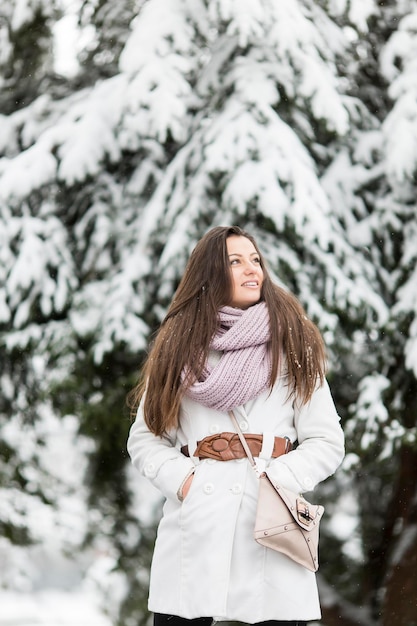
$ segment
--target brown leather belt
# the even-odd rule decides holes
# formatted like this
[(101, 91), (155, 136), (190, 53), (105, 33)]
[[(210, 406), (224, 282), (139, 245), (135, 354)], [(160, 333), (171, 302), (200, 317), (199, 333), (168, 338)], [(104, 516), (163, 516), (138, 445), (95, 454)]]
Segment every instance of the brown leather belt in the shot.
[[(197, 446), (193, 455), (202, 459), (210, 458), (221, 461), (226, 461), (236, 459), (245, 458), (246, 454), (237, 434), (230, 432), (222, 432), (207, 437), (197, 442)], [(292, 450), (292, 442), (287, 438), (275, 437), (273, 449), (271, 457), (275, 458), (287, 453)], [(262, 434), (246, 434), (244, 436), (254, 457), (258, 457), (261, 451), (263, 439)], [(190, 456), (187, 444), (181, 448), (181, 452), (186, 456)]]

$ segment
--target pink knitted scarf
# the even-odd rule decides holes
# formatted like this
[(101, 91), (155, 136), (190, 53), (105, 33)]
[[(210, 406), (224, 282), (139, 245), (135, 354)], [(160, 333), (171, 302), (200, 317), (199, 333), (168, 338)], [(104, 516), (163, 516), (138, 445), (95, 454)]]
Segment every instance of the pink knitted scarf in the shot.
[(261, 302), (244, 310), (226, 306), (221, 308), (218, 315), (220, 324), (218, 330), (212, 339), (210, 347), (214, 350), (223, 352), (217, 364), (213, 365), (207, 362), (203, 374), (203, 380), (196, 382), (186, 390), (186, 395), (195, 401), (208, 407), (222, 411), (226, 411), (243, 404), (259, 395), (268, 388), (271, 372), (271, 355), (267, 345), (270, 339), (270, 327), (268, 310), (265, 303)]

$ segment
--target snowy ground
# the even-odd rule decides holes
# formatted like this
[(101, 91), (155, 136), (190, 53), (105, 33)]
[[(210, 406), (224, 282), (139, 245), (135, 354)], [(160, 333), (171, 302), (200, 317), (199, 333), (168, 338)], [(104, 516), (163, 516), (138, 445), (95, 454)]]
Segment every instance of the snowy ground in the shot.
[(0, 626), (112, 626), (112, 622), (99, 611), (98, 601), (93, 594), (84, 592), (67, 592), (56, 590), (44, 590), (39, 592), (27, 594), (4, 591), (0, 592)]

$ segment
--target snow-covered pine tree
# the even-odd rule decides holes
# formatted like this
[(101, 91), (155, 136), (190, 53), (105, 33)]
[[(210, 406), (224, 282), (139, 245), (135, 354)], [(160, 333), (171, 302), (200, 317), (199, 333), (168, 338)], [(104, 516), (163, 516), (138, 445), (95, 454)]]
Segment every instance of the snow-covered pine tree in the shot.
[(366, 209), (367, 216), (362, 220), (361, 236), (363, 244), (369, 251), (369, 257), (377, 270), (379, 290), (391, 315), (376, 333), (365, 334), (365, 347), (373, 355), (358, 387), (359, 397), (350, 409), (353, 419), (349, 422), (348, 435), (356, 442), (359, 462), (356, 473), (361, 512), (361, 525), (366, 564), (364, 571), (365, 584), (374, 615), (384, 625), (411, 623), (417, 619), (417, 611), (414, 600), (417, 590), (415, 578), (411, 572), (417, 556), (415, 512), (417, 452), (416, 443), (417, 404), (416, 361), (415, 357), (417, 284), (416, 279), (416, 228), (417, 116), (415, 75), (417, 40), (415, 33), (417, 21), (417, 6), (413, 1), (382, 3), (371, 25), (373, 50), (361, 41), (363, 68), (371, 69), (374, 112), (381, 121), (382, 133), (366, 133), (357, 141), (354, 159), (357, 167), (364, 165), (370, 174), (356, 190)]
[[(69, 95), (43, 94), (0, 118), (0, 342), (2, 386), (8, 391), (1, 410), (1, 420), (10, 424), (0, 462), (4, 469), (12, 452), (22, 472), (32, 464), (14, 444), (22, 422), (34, 437), (45, 416), (72, 420), (76, 414), (83, 442), (94, 442), (87, 471), (90, 511), (85, 511), (85, 534), (97, 532), (110, 557), (102, 567), (101, 581), (109, 607), (123, 605), (121, 623), (146, 621), (142, 601), (146, 579), (147, 535), (141, 524), (129, 495), (130, 473), (123, 449), (129, 421), (122, 418), (123, 397), (133, 379), (150, 334), (160, 320), (193, 244), (208, 227), (234, 222), (255, 233), (277, 278), (299, 296), (311, 317), (320, 325), (329, 347), (334, 390), (342, 410), (357, 397), (360, 377), (374, 373), (377, 355), (364, 356), (364, 340), (377, 335), (387, 322), (390, 301), (380, 280), (389, 270), (374, 262), (379, 243), (377, 235), (368, 238), (375, 195), (382, 198), (383, 167), (375, 166), (373, 145), (383, 145), (380, 123), (383, 115), (371, 109), (383, 96), (383, 81), (371, 90), (364, 77), (370, 67), (378, 76), (376, 64), (367, 63), (368, 21), (379, 14), (378, 3), (363, 0), (339, 1), (289, 0), (285, 3), (256, 0), (156, 0), (140, 3), (129, 34), (124, 28), (135, 8), (126, 0), (114, 22), (115, 2), (85, 3), (81, 20), (90, 15), (96, 30), (89, 50), (83, 53), (84, 68), (65, 85)], [(358, 511), (347, 474), (341, 473), (339, 481), (327, 484), (322, 492), (330, 497), (324, 539), (334, 547), (331, 556), (322, 555), (322, 572), (351, 600), (361, 604), (355, 586), (364, 547), (346, 525), (338, 523), (353, 507), (352, 524)], [(113, 595), (109, 565), (117, 563), (128, 579), (127, 588)], [(42, 493), (46, 479), (43, 475), (30, 489)], [(61, 511), (58, 501), (45, 502), (56, 516)], [(349, 560), (345, 554), (358, 545), (359, 559)], [(355, 624), (353, 611), (345, 610), (345, 624)], [(324, 613), (330, 626), (332, 610), (324, 600)], [(351, 564), (355, 582), (350, 583), (345, 564)], [(23, 531), (30, 535), (27, 518), (21, 515)], [(342, 553), (335, 550), (339, 541), (349, 547)], [(388, 242), (386, 226), (376, 222)], [(52, 481), (60, 476), (48, 465)], [(87, 495), (81, 495), (80, 507), (86, 507)], [(46, 535), (36, 539), (47, 547)], [(13, 537), (6, 540), (12, 555)], [(372, 41), (384, 45), (384, 37)]]
[(417, 616), (414, 600), (416, 587), (410, 571), (416, 552), (414, 516), (416, 449), (416, 386), (413, 350), (415, 307), (415, 190), (415, 82), (414, 78), (416, 41), (413, 30), (416, 19), (416, 4), (412, 2), (376, 3), (369, 22), (369, 36), (357, 40), (357, 61), (351, 68), (352, 89), (379, 123), (354, 134), (350, 173), (359, 173), (360, 177), (333, 172), (330, 195), (337, 200), (340, 188), (361, 219), (348, 238), (365, 248), (376, 270), (378, 289), (390, 313), (385, 323), (372, 330), (366, 327), (357, 336), (359, 353), (354, 354), (355, 361), (342, 370), (354, 372), (358, 396), (349, 409), (350, 417), (346, 429), (352, 452), (357, 451), (356, 464), (352, 455), (352, 481), (359, 505), (359, 528), (365, 565), (362, 569), (361, 595), (372, 610), (372, 617), (382, 624), (401, 624), (413, 622)]
[[(117, 374), (116, 360), (96, 366), (89, 352), (88, 328), (79, 338), (69, 319), (74, 298), (79, 294), (78, 322), (92, 314), (85, 309), (80, 287), (90, 281), (91, 293), (102, 279), (113, 255), (110, 230), (116, 226), (110, 194), (119, 205), (118, 187), (102, 167), (104, 184), (87, 172), (74, 184), (67, 185), (56, 169), (61, 159), (54, 151), (63, 142), (51, 131), (57, 123), (57, 132), (70, 140), (77, 116), (101, 72), (93, 70), (100, 52), (100, 34), (91, 40), (95, 52), (83, 60), (83, 70), (70, 80), (54, 75), (52, 48), (55, 20), (60, 17), (54, 2), (4, 2), (0, 10), (2, 14), (0, 144), (0, 182), (2, 189), (0, 204), (0, 429), (0, 484), (3, 507), (0, 515), (2, 568), (0, 588), (19, 593), (23, 601), (10, 600), (13, 621), (25, 605), (25, 593), (51, 586), (63, 593), (70, 584), (78, 594), (72, 602), (61, 598), (63, 619), (67, 602), (74, 618), (78, 595), (89, 599), (83, 619), (94, 612), (97, 603), (116, 621), (125, 592), (125, 574), (117, 573), (116, 562), (129, 573), (128, 550), (135, 554), (135, 566), (131, 576), (145, 582), (153, 531), (142, 529), (136, 513), (130, 513), (124, 452), (128, 418), (122, 416), (126, 386)], [(129, 33), (125, 24), (120, 42), (101, 53), (110, 55), (117, 70), (118, 55)], [(145, 591), (136, 589), (135, 606), (143, 606)], [(118, 5), (120, 19), (127, 23), (134, 17)], [(100, 402), (101, 387), (109, 389), (105, 410)], [(8, 596), (2, 597), (2, 617), (7, 618)], [(78, 151), (85, 153), (80, 126)], [(99, 7), (94, 8), (94, 18), (102, 14)], [(94, 107), (90, 109), (90, 120), (94, 121)], [(100, 119), (94, 127), (99, 136)], [(87, 141), (88, 152), (96, 148)]]

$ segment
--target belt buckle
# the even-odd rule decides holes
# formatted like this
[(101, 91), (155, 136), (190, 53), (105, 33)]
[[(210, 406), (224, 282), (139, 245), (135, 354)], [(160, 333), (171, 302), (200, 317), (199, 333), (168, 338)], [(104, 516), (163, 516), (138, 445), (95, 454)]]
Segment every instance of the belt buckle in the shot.
[(229, 448), (229, 440), (224, 437), (220, 435), (220, 436), (215, 439), (211, 442), (211, 446), (214, 451), (220, 453), (220, 454)]

